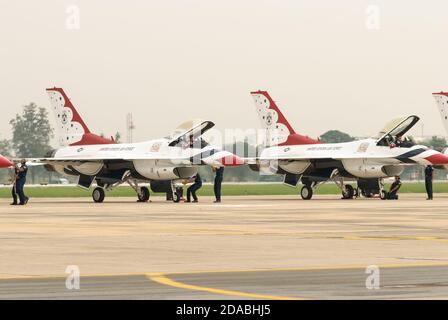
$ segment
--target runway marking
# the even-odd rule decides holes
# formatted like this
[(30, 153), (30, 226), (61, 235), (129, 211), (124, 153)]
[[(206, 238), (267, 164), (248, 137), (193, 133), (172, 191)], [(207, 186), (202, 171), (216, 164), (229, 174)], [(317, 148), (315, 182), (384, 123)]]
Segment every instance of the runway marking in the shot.
[(156, 275), (146, 274), (145, 276), (150, 280), (157, 283), (168, 286), (187, 290), (207, 292), (220, 295), (235, 296), (249, 298), (257, 299), (278, 300), (306, 300), (303, 298), (299, 298), (283, 296), (268, 295), (236, 291), (220, 289), (188, 284), (177, 281), (170, 279), (164, 275)]
[[(108, 277), (147, 276), (152, 276), (154, 277), (170, 275), (181, 275), (213, 273), (229, 273), (270, 272), (293, 271), (333, 270), (352, 269), (365, 269), (369, 265), (374, 264), (373, 262), (364, 265), (316, 266), (293, 268), (271, 268), (249, 269), (230, 269), (185, 271), (171, 272), (151, 272), (129, 273), (116, 273), (94, 274), (81, 274), (81, 278)], [(448, 267), (448, 262), (436, 262), (432, 263), (419, 263), (397, 264), (390, 264), (378, 265), (379, 268), (394, 268), (417, 267)], [(43, 279), (65, 279), (69, 274), (60, 275), (34, 275), (12, 276), (0, 276), (0, 280)]]

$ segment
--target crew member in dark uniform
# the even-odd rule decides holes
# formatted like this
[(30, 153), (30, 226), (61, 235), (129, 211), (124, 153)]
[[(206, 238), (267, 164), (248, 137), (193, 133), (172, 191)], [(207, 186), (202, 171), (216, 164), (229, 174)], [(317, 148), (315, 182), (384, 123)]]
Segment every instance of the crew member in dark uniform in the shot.
[(196, 191), (200, 189), (202, 186), (202, 180), (198, 172), (194, 180), (194, 184), (190, 186), (187, 190), (187, 200), (184, 202), (191, 202), (191, 194), (193, 197), (193, 202), (196, 203), (198, 202), (198, 198), (196, 194)]
[(11, 205), (17, 205), (17, 197), (18, 195), (20, 201), (19, 205), (26, 205), (28, 202), (29, 198), (25, 195), (24, 191), (24, 187), (26, 182), (26, 178), (28, 170), (28, 168), (26, 164), (26, 160), (21, 160), (21, 166), (15, 165), (15, 181), (12, 192), (13, 202)]
[(216, 200), (213, 202), (217, 203), (220, 203), (221, 201), (221, 188), (223, 180), (224, 168), (225, 167), (219, 167), (221, 168), (214, 169), (215, 173), (214, 188), (214, 192)]
[(396, 176), (395, 179), (390, 188), (390, 190), (387, 194), (387, 199), (390, 200), (398, 200), (398, 196), (397, 194), (402, 184), (399, 176)]
[(427, 165), (425, 169), (425, 184), (427, 195), (427, 200), (433, 200), (433, 172), (434, 170), (432, 166), (431, 165)]

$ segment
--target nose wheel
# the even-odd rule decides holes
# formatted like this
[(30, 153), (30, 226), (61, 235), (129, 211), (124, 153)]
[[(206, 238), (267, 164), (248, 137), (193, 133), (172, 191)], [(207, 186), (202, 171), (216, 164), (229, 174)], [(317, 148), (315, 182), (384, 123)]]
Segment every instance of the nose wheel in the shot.
[(343, 177), (340, 176), (338, 169), (335, 169), (332, 174), (331, 173), (330, 179), (334, 181), (336, 185), (340, 188), (342, 195), (342, 199), (353, 199), (353, 198), (358, 196), (358, 190), (355, 190), (353, 186), (349, 184), (344, 185), (344, 181)]

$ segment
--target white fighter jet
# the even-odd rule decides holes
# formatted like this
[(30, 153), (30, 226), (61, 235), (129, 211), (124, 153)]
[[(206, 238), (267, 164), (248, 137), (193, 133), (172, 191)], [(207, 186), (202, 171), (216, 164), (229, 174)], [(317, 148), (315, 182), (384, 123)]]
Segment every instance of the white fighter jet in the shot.
[(78, 177), (78, 186), (88, 189), (95, 181), (97, 185), (92, 194), (94, 202), (103, 202), (105, 198), (105, 192), (121, 184), (126, 183), (130, 184), (137, 193), (139, 201), (149, 201), (150, 193), (148, 188), (138, 186), (142, 182), (149, 182), (152, 190), (156, 192), (166, 192), (168, 188), (173, 194), (173, 198), (176, 203), (180, 200), (180, 196), (175, 190), (176, 182), (195, 176), (200, 165), (207, 165), (215, 167), (244, 165), (244, 160), (233, 154), (210, 145), (202, 139), (202, 135), (214, 126), (214, 122), (201, 120), (193, 120), (185, 122), (180, 126), (168, 137), (139, 143), (123, 144), (118, 144), (114, 141), (92, 134), (65, 93), (62, 88), (52, 88), (47, 90), (53, 110), (56, 116), (61, 148), (54, 151), (48, 158), (35, 159), (31, 162), (44, 164), (48, 170), (53, 170), (61, 174)]
[[(391, 120), (376, 137), (351, 142), (326, 144), (295, 133), (293, 129), (275, 103), (266, 91), (251, 92), (262, 125), (266, 132), (266, 146), (256, 160), (249, 160), (252, 169), (271, 174), (284, 174), (284, 183), (295, 187), (300, 180), (303, 185), (301, 192), (301, 197), (306, 200), (311, 199), (315, 188), (320, 184), (331, 180), (335, 182), (341, 190), (343, 198), (348, 199), (358, 196), (358, 189), (366, 198), (378, 193), (383, 199), (386, 195), (383, 186), (383, 178), (396, 176), (401, 174), (406, 166), (413, 165), (428, 165), (443, 166), (448, 164), (448, 156), (421, 145), (414, 145), (408, 140), (403, 137), (420, 119), (414, 115)], [(355, 189), (352, 185), (343, 183), (347, 180), (357, 180), (359, 186)]]

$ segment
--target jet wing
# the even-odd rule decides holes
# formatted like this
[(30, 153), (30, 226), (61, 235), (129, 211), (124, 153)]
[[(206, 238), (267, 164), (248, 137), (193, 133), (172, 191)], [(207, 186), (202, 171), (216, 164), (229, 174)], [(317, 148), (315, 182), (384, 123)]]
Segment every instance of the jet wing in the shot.
[(175, 161), (188, 160), (191, 158), (185, 156), (181, 157), (174, 157), (162, 156), (157, 153), (152, 154), (148, 154), (140, 156), (135, 157), (119, 156), (97, 157), (72, 157), (50, 158), (46, 158), (28, 159), (26, 160), (32, 163), (38, 163), (58, 165), (64, 165), (90, 163), (102, 163), (110, 161), (123, 161), (146, 160), (171, 160)]
[[(375, 155), (362, 153), (356, 154), (336, 154), (333, 156), (329, 156), (329, 154), (318, 154), (310, 156), (300, 155), (295, 156), (293, 155), (281, 155), (277, 156), (273, 155), (267, 155), (257, 159), (260, 161), (271, 161), (275, 160), (282, 161), (293, 161), (316, 162), (331, 160), (341, 161), (348, 160), (367, 159), (385, 163), (398, 162), (402, 165), (413, 165), (417, 164), (426, 165), (448, 165), (448, 155), (436, 151), (423, 146), (416, 146), (412, 148), (405, 148), (402, 153), (388, 155), (384, 154), (379, 154)], [(400, 148), (395, 149), (400, 151)]]
[(223, 166), (239, 166), (245, 163), (243, 159), (241, 159), (232, 153), (227, 151), (221, 150), (210, 149), (208, 150), (198, 150), (190, 154), (186, 154), (177, 156), (165, 155), (155, 152), (136, 156), (132, 155), (128, 155), (100, 157), (96, 156), (88, 157), (71, 157), (49, 158), (27, 159), (28, 162), (35, 164), (66, 165), (78, 165), (86, 163), (102, 163), (114, 161), (115, 162), (128, 162), (142, 160), (150, 160), (170, 162), (175, 163), (178, 165), (196, 165), (205, 164), (218, 167)]

